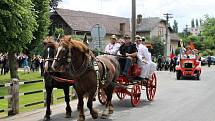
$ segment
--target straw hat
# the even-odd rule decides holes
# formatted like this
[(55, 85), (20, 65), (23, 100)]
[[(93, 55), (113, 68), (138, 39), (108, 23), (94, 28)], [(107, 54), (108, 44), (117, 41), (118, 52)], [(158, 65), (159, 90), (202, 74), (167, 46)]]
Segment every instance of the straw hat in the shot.
[(116, 35), (112, 35), (111, 38), (112, 39), (118, 40), (117, 39)]

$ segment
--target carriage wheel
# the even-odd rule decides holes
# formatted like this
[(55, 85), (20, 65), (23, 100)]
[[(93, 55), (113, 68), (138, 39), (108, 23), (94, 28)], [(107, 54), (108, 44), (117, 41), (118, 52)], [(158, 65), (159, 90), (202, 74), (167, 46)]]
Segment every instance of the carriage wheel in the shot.
[(153, 73), (152, 76), (152, 80), (148, 81), (147, 80), (146, 91), (147, 99), (150, 101), (152, 101), (154, 98), (156, 90), (157, 82), (157, 78), (155, 73)]
[(135, 107), (139, 105), (140, 103), (141, 90), (139, 85), (137, 84), (135, 84), (132, 89), (131, 92), (132, 93), (131, 98), (131, 103), (133, 107)]
[[(123, 89), (118, 89), (120, 90), (116, 91), (116, 94), (119, 99), (122, 100), (125, 98), (126, 94)], [(124, 76), (123, 78), (121, 77), (122, 78), (117, 80), (119, 84), (120, 84), (124, 85), (126, 81), (126, 78)]]
[(125, 94), (122, 90), (121, 92), (116, 92), (116, 94), (120, 100), (123, 100), (125, 98), (126, 94), (126, 92)]
[(101, 88), (99, 88), (98, 91), (98, 96), (99, 102), (103, 105), (107, 104), (106, 103), (107, 97), (104, 90)]

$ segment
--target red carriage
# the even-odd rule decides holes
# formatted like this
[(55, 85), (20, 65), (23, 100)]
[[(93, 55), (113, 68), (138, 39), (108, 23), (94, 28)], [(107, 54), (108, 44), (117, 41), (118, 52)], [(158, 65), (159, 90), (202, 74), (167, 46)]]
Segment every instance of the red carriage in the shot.
[[(141, 77), (139, 77), (141, 73), (141, 69), (139, 68), (137, 64), (133, 64), (129, 70), (128, 75), (127, 77), (123, 75), (120, 75), (117, 80), (116, 87), (115, 85), (114, 91), (119, 99), (122, 100), (124, 99), (126, 95), (132, 96), (131, 97), (131, 102), (132, 106), (136, 107), (137, 106), (140, 104), (141, 90), (146, 90), (146, 95), (148, 100), (151, 101), (153, 100), (156, 92), (157, 82), (157, 78), (155, 73), (154, 72), (151, 76), (151, 79), (148, 81), (143, 81), (139, 79)], [(101, 104), (105, 104), (106, 102), (106, 98), (107, 98), (103, 90), (101, 89), (99, 89), (98, 96), (98, 98)]]

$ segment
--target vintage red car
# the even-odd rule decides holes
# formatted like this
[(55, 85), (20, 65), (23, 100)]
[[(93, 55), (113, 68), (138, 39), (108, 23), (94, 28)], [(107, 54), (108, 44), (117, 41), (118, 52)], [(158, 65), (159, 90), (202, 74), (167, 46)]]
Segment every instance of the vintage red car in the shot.
[(185, 55), (180, 58), (182, 59), (179, 59), (178, 65), (176, 67), (176, 76), (177, 80), (179, 80), (183, 77), (193, 77), (198, 80), (200, 79), (201, 71), (201, 61), (199, 61), (199, 60), (195, 54), (191, 54), (189, 55)]

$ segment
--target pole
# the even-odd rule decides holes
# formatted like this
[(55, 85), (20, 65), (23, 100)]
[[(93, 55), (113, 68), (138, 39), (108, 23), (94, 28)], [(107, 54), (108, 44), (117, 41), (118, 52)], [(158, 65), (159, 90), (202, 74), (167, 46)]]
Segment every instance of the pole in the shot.
[(135, 41), (136, 29), (136, 0), (132, 0), (132, 38), (131, 36), (133, 43)]
[(170, 17), (171, 18), (173, 17), (171, 15), (173, 14), (167, 13), (166, 14), (162, 14), (166, 17), (166, 28), (165, 41), (165, 45), (164, 54), (167, 58), (168, 52), (167, 53), (168, 49), (168, 44), (171, 44), (169, 43), (168, 42), (168, 25), (169, 27), (168, 22)]

